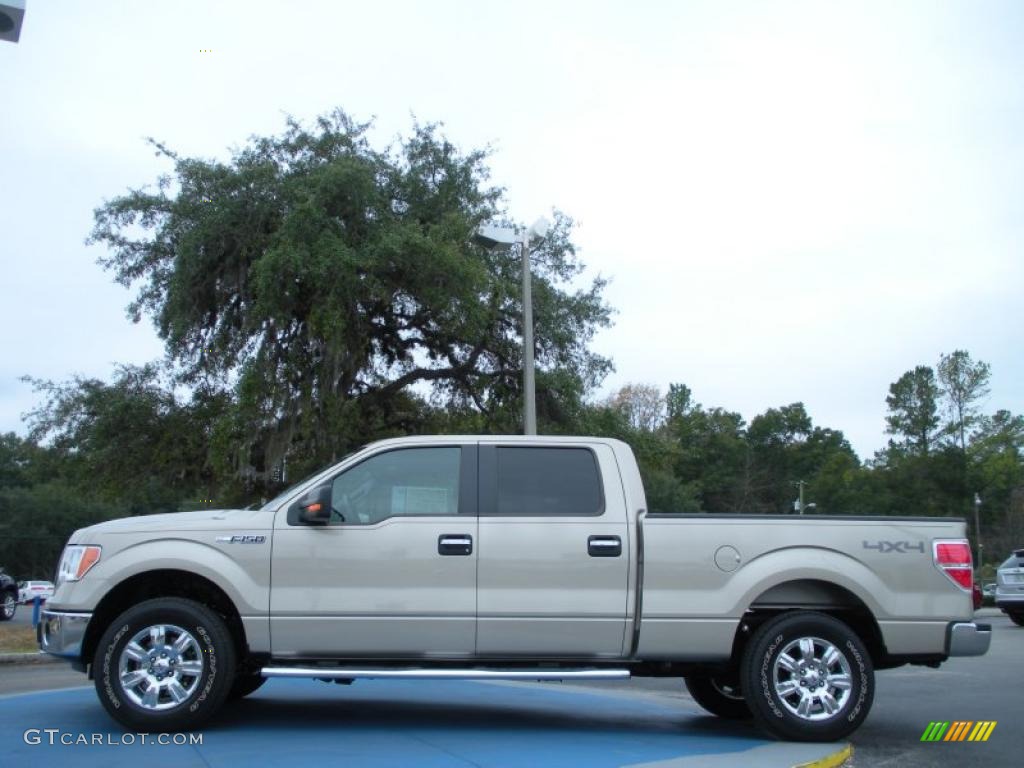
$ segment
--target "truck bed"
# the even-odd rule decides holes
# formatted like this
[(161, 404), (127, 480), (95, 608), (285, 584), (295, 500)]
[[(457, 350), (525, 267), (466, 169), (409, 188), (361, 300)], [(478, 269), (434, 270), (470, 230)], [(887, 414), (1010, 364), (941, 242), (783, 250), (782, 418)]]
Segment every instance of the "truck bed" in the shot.
[(969, 620), (974, 613), (970, 594), (953, 583), (933, 562), (933, 541), (941, 539), (964, 539), (967, 529), (963, 518), (679, 513), (660, 513), (641, 516), (637, 546), (642, 549), (641, 585), (634, 653), (644, 658), (680, 658), (714, 661), (729, 658), (738, 625), (748, 611), (780, 609), (797, 605), (866, 612), (875, 618), (885, 651), (891, 656), (945, 654), (949, 619)]

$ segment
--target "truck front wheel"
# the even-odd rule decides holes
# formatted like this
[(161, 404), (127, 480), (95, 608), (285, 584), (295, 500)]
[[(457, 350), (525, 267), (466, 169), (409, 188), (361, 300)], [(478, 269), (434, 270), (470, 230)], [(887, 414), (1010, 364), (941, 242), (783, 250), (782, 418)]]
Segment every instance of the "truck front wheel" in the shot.
[(685, 678), (686, 688), (697, 704), (710, 713), (726, 719), (749, 719), (752, 715), (747, 705), (741, 688), (736, 680), (726, 677), (700, 676), (689, 676)]
[(235, 652), (230, 634), (221, 618), (202, 604), (182, 598), (159, 598), (140, 603), (121, 614), (105, 631), (96, 650), (93, 665), (96, 690), (102, 703), (110, 715), (124, 726), (142, 732), (184, 731), (197, 727), (216, 712), (224, 702), (234, 682)]
[(832, 741), (845, 737), (855, 730), (867, 716), (874, 695), (874, 673), (870, 657), (862, 641), (847, 625), (828, 615), (807, 611), (800, 611), (781, 615), (763, 624), (753, 635), (744, 653), (740, 679), (749, 707), (758, 725), (777, 738), (799, 741)]

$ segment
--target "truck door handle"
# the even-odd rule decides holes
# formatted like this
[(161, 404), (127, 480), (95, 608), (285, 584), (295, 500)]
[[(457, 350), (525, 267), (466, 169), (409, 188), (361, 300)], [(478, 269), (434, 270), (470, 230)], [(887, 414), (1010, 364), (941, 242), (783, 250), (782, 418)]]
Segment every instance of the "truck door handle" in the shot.
[(449, 556), (463, 556), (472, 554), (472, 537), (464, 534), (444, 534), (438, 537), (438, 554)]
[(622, 546), (620, 536), (602, 536), (596, 535), (588, 537), (588, 554), (592, 557), (619, 557), (622, 553)]

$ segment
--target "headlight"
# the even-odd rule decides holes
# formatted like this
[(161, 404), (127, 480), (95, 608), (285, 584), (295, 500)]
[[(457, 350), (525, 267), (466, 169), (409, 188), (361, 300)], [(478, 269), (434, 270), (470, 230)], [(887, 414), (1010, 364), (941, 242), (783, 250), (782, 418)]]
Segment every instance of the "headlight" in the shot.
[(95, 546), (70, 545), (65, 547), (58, 567), (56, 587), (65, 582), (74, 582), (79, 580), (100, 560), (101, 552), (101, 547)]

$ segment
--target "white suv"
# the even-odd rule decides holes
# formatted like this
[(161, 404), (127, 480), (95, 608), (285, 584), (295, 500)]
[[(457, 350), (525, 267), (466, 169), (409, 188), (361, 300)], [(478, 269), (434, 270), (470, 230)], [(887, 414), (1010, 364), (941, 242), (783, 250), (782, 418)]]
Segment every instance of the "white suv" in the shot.
[(998, 568), (995, 604), (1017, 625), (1024, 626), (1024, 549), (1018, 549)]

